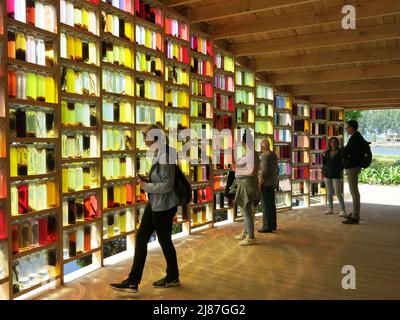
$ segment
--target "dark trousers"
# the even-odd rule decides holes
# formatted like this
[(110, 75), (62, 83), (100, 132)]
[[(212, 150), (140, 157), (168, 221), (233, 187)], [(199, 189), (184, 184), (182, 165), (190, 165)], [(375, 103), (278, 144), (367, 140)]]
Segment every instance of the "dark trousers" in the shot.
[(174, 217), (177, 211), (177, 206), (169, 210), (161, 212), (153, 212), (149, 203), (145, 209), (136, 238), (135, 252), (134, 256), (133, 263), (129, 277), (131, 283), (136, 285), (140, 284), (147, 255), (147, 245), (152, 234), (156, 231), (158, 239), (167, 263), (166, 275), (168, 283), (179, 277), (179, 273), (176, 252), (171, 237), (173, 222)]
[(275, 202), (275, 187), (273, 186), (263, 186), (261, 192), (261, 201), (263, 209), (263, 229), (266, 230), (275, 230), (277, 227), (276, 205)]

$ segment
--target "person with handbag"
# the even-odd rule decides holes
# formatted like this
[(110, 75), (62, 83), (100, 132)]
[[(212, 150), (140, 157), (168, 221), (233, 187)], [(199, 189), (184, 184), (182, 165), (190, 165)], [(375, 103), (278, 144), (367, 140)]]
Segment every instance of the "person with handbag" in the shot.
[(335, 193), (340, 205), (341, 210), (339, 216), (344, 218), (345, 214), (345, 206), (343, 194), (343, 175), (342, 158), (341, 151), (339, 147), (339, 141), (337, 137), (331, 137), (328, 143), (328, 148), (322, 156), (323, 168), (323, 172), (327, 193), (328, 207), (324, 214), (333, 214), (333, 196)]
[(235, 174), (235, 180), (230, 189), (236, 189), (235, 203), (242, 210), (244, 221), (244, 229), (239, 235), (235, 236), (235, 240), (240, 240), (238, 245), (245, 246), (256, 244), (256, 239), (254, 235), (254, 209), (260, 200), (260, 193), (258, 179), (259, 164), (260, 162), (258, 154), (254, 151), (254, 139), (252, 133), (247, 129), (243, 135), (242, 142), (245, 143), (245, 156), (243, 157), (237, 162)]
[(264, 138), (260, 141), (262, 154), (261, 158), (260, 171), (260, 177), (259, 184), (261, 192), (261, 200), (263, 211), (263, 227), (257, 232), (264, 233), (272, 233), (277, 227), (277, 222), (275, 196), (275, 190), (278, 185), (278, 172), (279, 174), (278, 157), (274, 152), (270, 150), (270, 145), (269, 140)]
[[(179, 196), (174, 189), (176, 165), (175, 162), (171, 162), (170, 159), (176, 160), (176, 150), (168, 146), (167, 138), (164, 131), (159, 127), (154, 124), (145, 128), (143, 132), (147, 146), (151, 148), (155, 153), (149, 175), (149, 181), (141, 179), (140, 184), (141, 189), (148, 193), (149, 202), (146, 207), (137, 233), (134, 258), (132, 267), (130, 272), (128, 278), (119, 283), (112, 283), (111, 286), (115, 290), (132, 293), (138, 293), (144, 267), (147, 255), (147, 245), (151, 236), (155, 231), (167, 263), (166, 276), (152, 284), (156, 288), (163, 288), (180, 286), (179, 272), (176, 252), (171, 237), (173, 222), (180, 200)], [(157, 129), (160, 136), (156, 136), (151, 140), (146, 139), (148, 133), (153, 129)]]

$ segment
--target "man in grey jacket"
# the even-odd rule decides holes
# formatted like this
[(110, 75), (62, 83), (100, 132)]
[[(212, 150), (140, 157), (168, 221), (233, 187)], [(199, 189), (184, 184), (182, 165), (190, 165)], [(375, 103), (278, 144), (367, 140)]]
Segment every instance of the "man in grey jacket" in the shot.
[[(169, 147), (164, 132), (162, 139), (155, 137), (153, 141), (146, 141), (146, 144), (157, 150), (156, 155), (153, 159), (148, 181), (140, 180), (140, 188), (149, 194), (149, 203), (146, 207), (137, 234), (135, 250), (135, 254), (131, 271), (127, 279), (119, 283), (114, 283), (110, 286), (115, 290), (133, 293), (137, 293), (141, 279), (147, 255), (147, 245), (150, 238), (154, 231), (157, 233), (158, 240), (162, 249), (167, 263), (166, 275), (167, 276), (153, 283), (153, 287), (160, 288), (172, 287), (180, 285), (179, 278), (179, 272), (176, 253), (171, 237), (173, 222), (177, 209), (179, 198), (174, 189), (175, 177), (175, 170), (176, 166), (174, 161), (170, 162), (169, 159), (176, 160), (176, 150)], [(149, 131), (155, 129), (160, 129), (156, 126), (148, 126), (143, 133), (146, 137)]]

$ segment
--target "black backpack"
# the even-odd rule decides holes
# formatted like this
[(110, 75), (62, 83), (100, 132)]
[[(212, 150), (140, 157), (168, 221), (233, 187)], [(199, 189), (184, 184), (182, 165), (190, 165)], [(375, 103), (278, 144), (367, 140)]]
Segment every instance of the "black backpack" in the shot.
[(192, 191), (190, 182), (188, 180), (178, 165), (175, 165), (175, 174), (174, 189), (177, 194), (179, 198), (179, 204), (184, 210), (187, 204), (188, 205), (192, 199)]
[(362, 168), (367, 168), (371, 165), (372, 159), (372, 154), (370, 146), (370, 142), (364, 140), (364, 142), (362, 150), (362, 154), (360, 160), (360, 164)]

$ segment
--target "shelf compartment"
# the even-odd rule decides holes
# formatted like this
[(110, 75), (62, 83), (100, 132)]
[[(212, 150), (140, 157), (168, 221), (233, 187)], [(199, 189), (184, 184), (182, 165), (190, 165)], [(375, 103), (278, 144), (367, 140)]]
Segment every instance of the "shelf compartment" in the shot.
[(309, 163), (292, 163), (292, 166), (302, 166), (306, 167), (309, 166)]
[(127, 154), (131, 155), (135, 153), (135, 151), (133, 150), (119, 150), (115, 151), (113, 150), (111, 151), (102, 151), (102, 155), (104, 156), (105, 155), (129, 155)]
[(102, 159), (99, 157), (95, 157), (97, 158), (73, 158), (75, 159), (63, 158), (62, 160), (62, 164), (67, 164), (83, 162), (90, 162), (88, 161), (94, 162), (98, 162)]
[(30, 137), (24, 138), (12, 137), (14, 138), (10, 138), (10, 143), (46, 143), (51, 144), (51, 143), (55, 144), (58, 140), (58, 138), (32, 138)]
[(0, 286), (4, 284), (8, 283), (9, 279), (9, 277), (7, 277), (0, 280)]
[(100, 97), (98, 96), (88, 95), (72, 93), (65, 92), (61, 92), (61, 98), (64, 99), (64, 98), (66, 99), (82, 101), (82, 100), (87, 101), (95, 101), (96, 103), (100, 101)]
[(93, 132), (97, 132), (99, 131), (99, 127), (91, 127), (79, 126), (75, 126), (71, 125), (71, 126), (66, 125), (62, 125), (61, 128), (62, 130), (69, 131), (82, 131)]
[(10, 182), (17, 182), (21, 181), (26, 182), (24, 181), (39, 180), (51, 178), (55, 178), (58, 174), (57, 172), (52, 172), (54, 173), (50, 173), (38, 175), (28, 175), (24, 176), (10, 177)]
[(146, 51), (151, 54), (156, 54), (162, 56), (164, 56), (164, 51), (160, 51), (156, 49), (149, 48), (143, 45), (137, 44), (136, 42), (136, 46), (137, 50), (141, 51), (145, 51), (146, 53)]
[(50, 67), (32, 63), (16, 59), (10, 58), (8, 58), (8, 63), (13, 66), (20, 67), (24, 69), (32, 70), (36, 72), (44, 73), (54, 75), (56, 68), (54, 67)]
[(195, 79), (204, 81), (212, 83), (214, 82), (214, 80), (212, 76), (207, 76), (194, 73), (191, 73), (190, 75), (192, 79)]
[[(235, 84), (235, 88), (236, 90), (234, 91), (238, 90), (251, 91), (255, 91), (255, 87), (250, 86), (246, 85), (241, 85)], [(262, 100), (264, 100), (263, 98)]]
[(181, 220), (173, 222), (173, 225), (178, 225), (186, 223), (187, 223), (190, 221), (187, 219), (183, 220)]
[(205, 181), (191, 182), (192, 187), (195, 187), (200, 188), (202, 186), (207, 186), (212, 183), (211, 179), (210, 181)]
[[(222, 70), (224, 69), (216, 68), (214, 65), (214, 75), (218, 74), (221, 75), (225, 75), (235, 77), (235, 73), (230, 71)], [(263, 98), (262, 100), (264, 100)]]
[(126, 205), (112, 208), (105, 208), (102, 210), (104, 214), (117, 211), (121, 211), (125, 210), (134, 209), (135, 205), (136, 204), (128, 204), (130, 205)]
[(113, 179), (108, 179), (102, 178), (103, 184), (112, 184), (124, 182), (128, 183), (131, 182), (136, 182), (136, 178), (134, 176), (132, 177), (128, 177)]
[(135, 43), (123, 38), (118, 37), (113, 35), (112, 33), (101, 31), (100, 36), (101, 39), (108, 39), (112, 41), (113, 43), (118, 44), (118, 43), (127, 47), (132, 48), (135, 46)]
[(163, 33), (164, 31), (164, 27), (154, 23), (148, 21), (138, 16), (135, 16), (135, 24), (138, 25), (139, 25), (153, 31), (158, 31), (156, 32)]
[(134, 128), (135, 126), (135, 124), (126, 122), (117, 122), (103, 121), (103, 126), (115, 126), (119, 127)]
[(108, 69), (112, 69), (115, 71), (121, 71), (128, 74), (133, 75), (135, 71), (134, 68), (130, 68), (122, 65), (117, 65), (112, 63), (101, 61), (102, 69), (104, 68)]
[(74, 229), (85, 226), (100, 222), (102, 218), (103, 217), (99, 217), (89, 220), (79, 221), (72, 225), (62, 226), (62, 230), (65, 231), (73, 230)]
[(13, 98), (9, 98), (9, 104), (12, 105), (30, 106), (41, 107), (47, 108), (54, 109), (54, 110), (58, 108), (58, 104), (56, 103), (41, 102), (41, 101), (22, 99)]
[(198, 228), (211, 224), (213, 224), (213, 221), (212, 220), (202, 223), (193, 225), (195, 224), (192, 224), (190, 225), (191, 229), (195, 229)]
[(125, 101), (129, 99), (133, 99), (134, 98), (133, 94), (132, 96), (124, 94), (120, 94), (109, 92), (102, 90), (102, 97), (108, 97), (116, 99), (124, 100)]
[(72, 68), (76, 68), (81, 70), (97, 72), (97, 74), (100, 70), (100, 67), (94, 64), (88, 64), (84, 62), (78, 61), (73, 60), (64, 58), (60, 58), (60, 65), (65, 66), (71, 67)]
[(18, 292), (19, 293), (13, 293), (12, 295), (12, 299), (14, 299), (26, 294), (39, 288), (43, 286), (44, 285), (48, 284), (53, 281), (61, 279), (61, 275), (57, 275), (56, 277), (48, 280), (44, 282), (39, 283), (33, 286)]
[(163, 75), (159, 75), (159, 76), (151, 74), (151, 73), (144, 72), (140, 71), (136, 71), (136, 78), (149, 79), (153, 80), (157, 82), (162, 82), (164, 78), (163, 79)]
[(103, 238), (103, 243), (107, 243), (117, 239), (121, 238), (135, 234), (135, 232), (137, 231), (134, 230), (130, 231), (118, 234), (119, 235), (115, 235), (109, 238)]
[[(107, 3), (103, 1), (99, 1), (99, 2), (101, 9), (109, 13), (112, 13), (118, 16), (122, 16), (127, 20), (131, 21), (132, 23), (133, 18), (133, 14), (129, 12), (122, 10), (116, 7), (111, 4)], [(98, 6), (97, 4), (96, 6)]]
[(97, 35), (85, 30), (76, 28), (71, 26), (64, 23), (60, 23), (60, 27), (61, 31), (68, 32), (66, 33), (71, 33), (80, 37), (87, 38), (87, 40), (92, 40), (96, 42), (98, 42), (100, 39), (101, 38)]
[(73, 257), (67, 258), (69, 259), (64, 259), (63, 262), (64, 265), (87, 256), (88, 256), (101, 250), (101, 247), (95, 249), (93, 249), (87, 252), (77, 255)]
[(198, 58), (212, 61), (214, 64), (213, 60), (213, 56), (195, 51), (192, 49), (190, 49), (190, 53), (189, 53), (191, 57), (196, 57)]
[(222, 95), (229, 96), (234, 96), (235, 94), (235, 92), (224, 90), (216, 88), (213, 89), (214, 93), (218, 93)]
[(19, 221), (23, 221), (28, 220), (34, 218), (38, 216), (44, 215), (57, 212), (59, 209), (59, 207), (54, 207), (52, 208), (51, 208), (43, 210), (30, 212), (18, 215), (12, 215), (11, 218), (11, 222), (14, 223), (18, 223)]
[(89, 189), (85, 189), (80, 191), (76, 191), (72, 192), (62, 193), (62, 196), (63, 198), (70, 197), (78, 196), (88, 194), (92, 194), (101, 192), (101, 187), (95, 187), (97, 188)]
[(48, 249), (55, 248), (57, 245), (58, 241), (56, 241), (48, 244), (36, 246), (22, 251), (17, 254), (13, 254), (12, 258), (13, 260), (14, 261), (23, 257)]
[(191, 203), (189, 204), (190, 208), (199, 207), (206, 206), (213, 203), (213, 200), (208, 200), (210, 201), (206, 201), (201, 203)]
[(182, 62), (169, 58), (163, 58), (165, 59), (164, 62), (166, 65), (169, 64), (183, 68), (189, 68), (189, 63), (186, 63)]
[(170, 88), (174, 88), (178, 89), (182, 91), (189, 91), (190, 89), (189, 85), (176, 84), (172, 82), (165, 82), (165, 89)]
[(136, 97), (136, 103), (140, 102), (152, 104), (158, 104), (163, 105), (164, 103), (164, 101), (162, 100), (157, 100), (149, 99), (141, 97)]
[(18, 30), (22, 30), (28, 33), (28, 34), (32, 34), (32, 33), (50, 40), (55, 41), (57, 40), (58, 35), (57, 33), (53, 33), (44, 29), (39, 28), (35, 26), (25, 23), (19, 21), (8, 17), (5, 20), (5, 25), (6, 25), (11, 29)]

